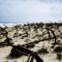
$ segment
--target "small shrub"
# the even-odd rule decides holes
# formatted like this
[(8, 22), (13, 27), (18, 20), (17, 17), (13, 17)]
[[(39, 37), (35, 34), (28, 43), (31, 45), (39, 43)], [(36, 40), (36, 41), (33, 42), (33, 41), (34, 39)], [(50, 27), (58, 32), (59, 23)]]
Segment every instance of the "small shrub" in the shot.
[(55, 48), (54, 51), (57, 52), (62, 52), (62, 47), (59, 46)]
[(26, 48), (33, 48), (35, 45), (32, 43), (30, 43), (26, 45)]
[(57, 55), (57, 59), (60, 60), (61, 60), (62, 55), (60, 54), (62, 53), (58, 53)]
[(43, 48), (39, 50), (38, 53), (41, 54), (45, 54), (50, 53), (46, 50), (48, 49)]
[(30, 43), (28, 42), (31, 40), (27, 39), (25, 41), (26, 43)]

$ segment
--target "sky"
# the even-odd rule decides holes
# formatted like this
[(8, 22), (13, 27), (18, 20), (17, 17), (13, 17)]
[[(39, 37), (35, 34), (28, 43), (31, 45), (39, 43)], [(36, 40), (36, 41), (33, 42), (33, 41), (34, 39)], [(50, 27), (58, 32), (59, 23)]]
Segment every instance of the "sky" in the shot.
[(62, 22), (62, 0), (0, 0), (0, 23), (5, 23), (9, 22), (14, 23), (24, 23), (31, 22), (29, 23), (34, 22)]

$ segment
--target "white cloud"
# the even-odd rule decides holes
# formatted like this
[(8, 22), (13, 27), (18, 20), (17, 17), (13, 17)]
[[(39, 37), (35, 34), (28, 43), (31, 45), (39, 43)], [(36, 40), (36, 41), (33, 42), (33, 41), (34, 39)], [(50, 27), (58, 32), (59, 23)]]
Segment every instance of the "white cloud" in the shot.
[(22, 0), (24, 1), (18, 0), (7, 0), (3, 1), (5, 0), (0, 0), (0, 23), (1, 21), (5, 22), (3, 21), (12, 22), (16, 22), (14, 21), (18, 22), (22, 21), (20, 22), (25, 22), (30, 21), (28, 22), (40, 21), (45, 20), (43, 21), (48, 20), (62, 20), (62, 4), (60, 3), (42, 3), (38, 1), (40, 0), (34, 1), (36, 0), (32, 1), (34, 0), (26, 0), (28, 1)]

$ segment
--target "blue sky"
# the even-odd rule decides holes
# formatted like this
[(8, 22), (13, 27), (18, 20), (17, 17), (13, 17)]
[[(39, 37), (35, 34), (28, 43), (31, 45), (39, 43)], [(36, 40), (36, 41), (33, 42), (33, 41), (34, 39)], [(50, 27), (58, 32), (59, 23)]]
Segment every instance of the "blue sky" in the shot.
[(51, 22), (49, 21), (54, 22), (59, 22), (59, 19), (62, 23), (62, 0), (0, 0), (0, 23), (3, 22), (17, 22), (20, 23), (18, 22), (22, 23), (33, 22)]

